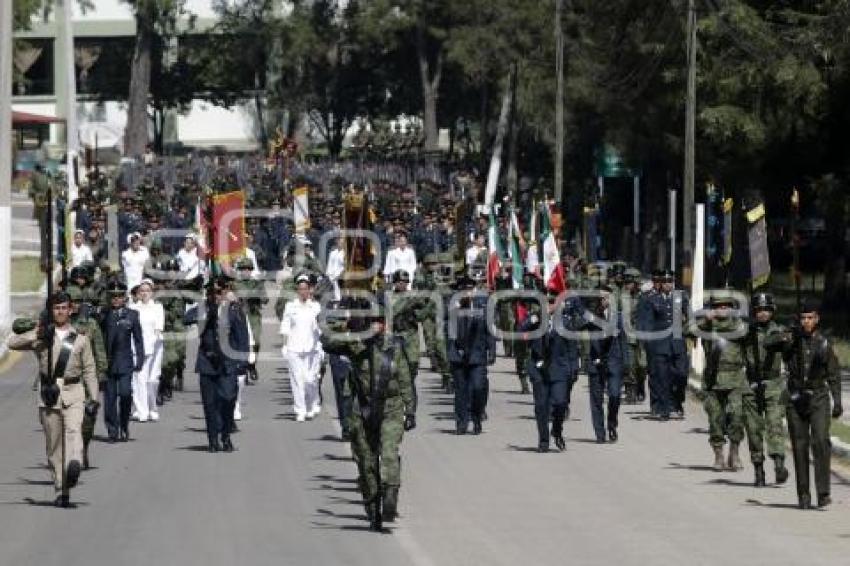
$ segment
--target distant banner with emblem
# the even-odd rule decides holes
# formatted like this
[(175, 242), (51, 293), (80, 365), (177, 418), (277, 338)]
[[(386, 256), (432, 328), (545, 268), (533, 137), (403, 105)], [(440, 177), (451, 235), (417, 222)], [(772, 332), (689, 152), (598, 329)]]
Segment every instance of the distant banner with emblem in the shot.
[(766, 228), (765, 209), (763, 204), (760, 205), (746, 213), (748, 225), (748, 238), (750, 258), (750, 276), (754, 290), (767, 282), (771, 272)]
[[(218, 262), (234, 260), (245, 255), (245, 197), (243, 191), (234, 191), (232, 192), (212, 196), (212, 218), (214, 229), (212, 246), (213, 259)], [(206, 233), (206, 226), (202, 232)]]
[(295, 188), (293, 191), (293, 215), (296, 234), (305, 234), (310, 227), (309, 202), (309, 190), (307, 186)]

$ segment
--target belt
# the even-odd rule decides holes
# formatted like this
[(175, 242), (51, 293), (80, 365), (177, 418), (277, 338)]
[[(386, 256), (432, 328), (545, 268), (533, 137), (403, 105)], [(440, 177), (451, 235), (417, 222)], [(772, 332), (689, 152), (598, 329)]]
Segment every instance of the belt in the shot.
[(72, 377), (68, 378), (59, 378), (56, 380), (57, 384), (61, 386), (79, 384), (81, 381), (79, 377)]

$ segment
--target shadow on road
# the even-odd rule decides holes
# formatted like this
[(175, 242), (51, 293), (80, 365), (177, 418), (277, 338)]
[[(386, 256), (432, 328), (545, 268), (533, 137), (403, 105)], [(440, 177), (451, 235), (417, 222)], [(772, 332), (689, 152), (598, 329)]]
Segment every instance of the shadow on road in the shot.
[(705, 472), (720, 473), (711, 466), (707, 465), (689, 465), (672, 462), (664, 469), (674, 469), (679, 470), (698, 471)]

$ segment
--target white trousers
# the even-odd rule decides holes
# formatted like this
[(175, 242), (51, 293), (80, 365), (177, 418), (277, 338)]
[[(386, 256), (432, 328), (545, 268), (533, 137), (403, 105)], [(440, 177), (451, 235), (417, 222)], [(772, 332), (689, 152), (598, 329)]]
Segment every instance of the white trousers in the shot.
[(151, 413), (158, 413), (156, 399), (161, 372), (163, 347), (162, 342), (158, 342), (151, 354), (145, 356), (141, 371), (134, 372), (132, 385), (133, 393), (133, 403), (135, 407), (135, 411), (140, 421), (148, 420)]
[(245, 386), (247, 375), (243, 374), (238, 376), (237, 375), (238, 385), (237, 398), (235, 407), (234, 412), (234, 418), (237, 420), (241, 420), (242, 416), (241, 409), (243, 390)]
[(293, 398), (293, 405), (296, 416), (303, 416), (320, 408), (318, 378), (320, 368), (321, 356), (319, 351), (312, 352), (287, 352), (287, 358), (289, 369), (290, 382)]

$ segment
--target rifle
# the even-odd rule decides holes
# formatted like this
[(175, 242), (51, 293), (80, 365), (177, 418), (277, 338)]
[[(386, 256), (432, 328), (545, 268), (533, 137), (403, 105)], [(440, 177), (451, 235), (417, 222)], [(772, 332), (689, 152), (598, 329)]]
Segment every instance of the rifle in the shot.
[[(370, 383), (370, 400), (364, 420), (367, 438), (374, 460), (374, 468), (376, 476), (376, 492), (371, 502), (373, 512), (371, 528), (377, 531), (381, 531), (383, 522), (382, 507), (383, 490), (381, 472), (381, 424), (383, 409), (383, 400), (379, 398), (381, 377), (376, 378), (374, 364), (374, 351), (375, 345), (372, 341), (367, 349)], [(361, 414), (364, 409), (361, 405)]]
[(791, 375), (791, 381), (795, 382), (796, 391), (789, 387), (790, 399), (797, 405), (805, 402), (804, 396), (805, 366), (802, 339), (802, 329), (801, 324), (802, 306), (800, 282), (801, 277), (799, 261), (799, 238), (798, 229), (800, 200), (798, 191), (795, 186), (792, 192), (791, 200), (792, 216), (792, 225), (793, 275), (795, 290), (797, 321), (797, 329), (794, 335), (794, 351), (793, 355), (797, 360), (796, 364), (790, 364), (792, 371), (796, 370), (797, 376)]

